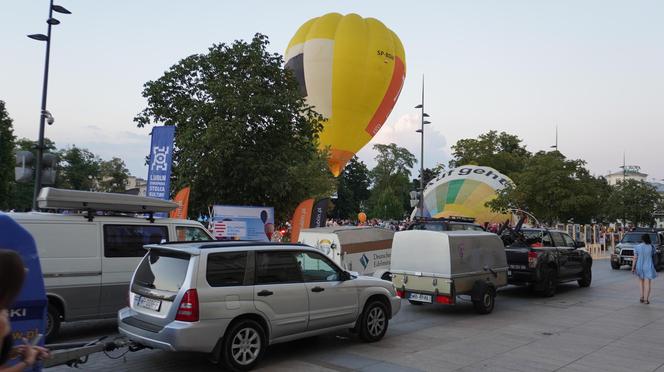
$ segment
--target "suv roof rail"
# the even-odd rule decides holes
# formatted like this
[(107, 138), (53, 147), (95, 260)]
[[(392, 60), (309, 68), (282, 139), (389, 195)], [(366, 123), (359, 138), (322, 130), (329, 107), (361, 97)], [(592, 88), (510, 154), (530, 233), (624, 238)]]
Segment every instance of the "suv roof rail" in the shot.
[(41, 190), (37, 199), (38, 205), (40, 209), (77, 210), (86, 211), (88, 220), (92, 221), (94, 217), (94, 213), (98, 211), (103, 211), (119, 213), (139, 213), (148, 214), (150, 222), (154, 221), (153, 214), (159, 212), (166, 213), (178, 207), (177, 203), (170, 201), (147, 197), (125, 194), (108, 193), (74, 190), (70, 190), (47, 187)]
[(207, 241), (178, 241), (159, 243), (155, 243), (147, 244), (143, 246), (145, 249), (156, 248), (168, 248), (169, 246), (184, 245), (200, 245), (196, 248), (198, 249), (219, 248), (249, 246), (297, 246), (313, 248), (305, 244), (285, 242), (270, 242), (250, 240), (211, 240)]
[(448, 217), (417, 217), (412, 221), (415, 222), (427, 222), (444, 221), (448, 221), (475, 223), (475, 218), (471, 217), (457, 216), (450, 216)]

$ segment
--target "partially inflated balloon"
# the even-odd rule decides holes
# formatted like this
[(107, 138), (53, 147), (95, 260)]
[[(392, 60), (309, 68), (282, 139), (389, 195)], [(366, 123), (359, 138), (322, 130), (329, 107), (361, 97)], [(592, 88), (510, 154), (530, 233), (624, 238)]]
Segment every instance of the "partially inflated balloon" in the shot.
[[(482, 224), (486, 222), (493, 223), (502, 223), (510, 216), (493, 212), (485, 204), (497, 197), (497, 190), (503, 189), (513, 182), (508, 177), (489, 167), (467, 165), (452, 169), (441, 174), (427, 185), (424, 192), (424, 216), (437, 218), (442, 217), (470, 217), (475, 218), (476, 222)], [(416, 210), (413, 214), (415, 217)]]
[(376, 134), (386, 120), (397, 100), (405, 78), (405, 53), (399, 37), (381, 22), (372, 18), (363, 18), (356, 14), (343, 15), (336, 13), (331, 13), (309, 20), (300, 27), (290, 42), (286, 52), (286, 67), (292, 69), (308, 102), (320, 114), (327, 119), (320, 137), (320, 148), (330, 147), (331, 153), (328, 162), (331, 172), (337, 177), (347, 162)]

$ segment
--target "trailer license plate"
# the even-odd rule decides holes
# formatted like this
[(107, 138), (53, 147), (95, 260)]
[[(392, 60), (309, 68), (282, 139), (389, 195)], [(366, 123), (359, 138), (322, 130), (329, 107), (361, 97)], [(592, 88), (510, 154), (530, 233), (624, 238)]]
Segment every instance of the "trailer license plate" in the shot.
[(410, 293), (408, 299), (410, 300), (417, 301), (421, 302), (432, 303), (432, 296), (430, 295), (415, 293)]
[(158, 300), (149, 298), (142, 296), (137, 296), (136, 304), (139, 308), (140, 307), (155, 311), (159, 311), (161, 306), (161, 300)]

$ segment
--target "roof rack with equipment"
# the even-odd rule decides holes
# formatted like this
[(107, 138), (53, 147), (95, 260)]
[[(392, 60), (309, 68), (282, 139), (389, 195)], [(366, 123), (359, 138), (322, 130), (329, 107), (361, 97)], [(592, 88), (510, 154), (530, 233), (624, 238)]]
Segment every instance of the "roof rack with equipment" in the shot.
[(85, 191), (60, 189), (48, 187), (42, 189), (37, 200), (39, 209), (76, 210), (87, 211), (87, 220), (92, 221), (97, 211), (126, 213), (149, 214), (148, 220), (154, 223), (154, 213), (165, 212), (169, 212), (178, 207), (177, 203), (170, 201), (147, 197), (125, 194), (109, 193)]

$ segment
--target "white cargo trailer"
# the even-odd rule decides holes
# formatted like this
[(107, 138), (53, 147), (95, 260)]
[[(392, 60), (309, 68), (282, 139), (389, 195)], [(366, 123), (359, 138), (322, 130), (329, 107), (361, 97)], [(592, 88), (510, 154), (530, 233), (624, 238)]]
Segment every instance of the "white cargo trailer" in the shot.
[(501, 240), (496, 234), (474, 231), (431, 231), (414, 230), (395, 233), (392, 251), (392, 279), (401, 297), (409, 300), (410, 304), (437, 303), (455, 305), (457, 295), (470, 295), (476, 311), (483, 314), (490, 313), (494, 306), (496, 289), (507, 284), (507, 266), (505, 250)]

